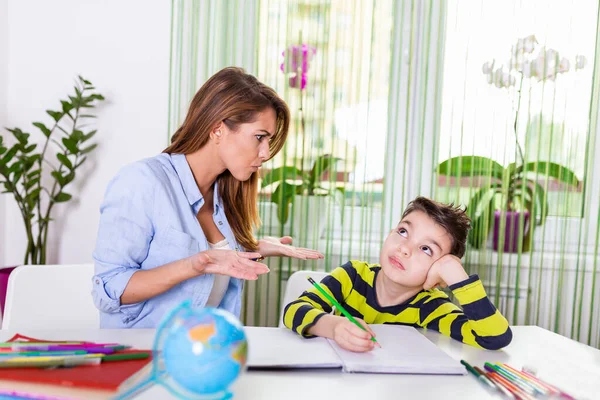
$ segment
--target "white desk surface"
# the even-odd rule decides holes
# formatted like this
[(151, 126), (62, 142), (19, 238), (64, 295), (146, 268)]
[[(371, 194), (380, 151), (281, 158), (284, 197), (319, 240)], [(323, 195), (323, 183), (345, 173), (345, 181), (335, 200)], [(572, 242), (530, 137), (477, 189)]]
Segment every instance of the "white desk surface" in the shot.
[[(247, 371), (233, 384), (234, 399), (344, 399), (397, 399), (401, 398), (484, 399), (501, 399), (498, 394), (489, 391), (472, 376), (396, 375), (358, 374), (343, 373), (339, 370), (290, 370), (286, 371)], [(525, 365), (535, 368), (539, 377), (561, 388), (578, 399), (600, 399), (600, 350), (585, 345), (535, 326), (512, 326), (514, 336), (511, 345), (500, 351), (483, 351), (463, 344), (434, 332), (419, 331), (458, 361), (463, 358), (471, 364), (482, 367), (484, 362), (504, 362), (519, 369)], [(54, 340), (79, 339), (100, 342), (116, 342), (151, 349), (155, 330), (127, 330), (20, 330), (20, 333), (42, 339)], [(171, 398), (169, 392), (161, 386), (154, 386), (139, 396), (139, 400), (164, 399)], [(0, 331), (0, 342), (9, 339), (15, 332)]]

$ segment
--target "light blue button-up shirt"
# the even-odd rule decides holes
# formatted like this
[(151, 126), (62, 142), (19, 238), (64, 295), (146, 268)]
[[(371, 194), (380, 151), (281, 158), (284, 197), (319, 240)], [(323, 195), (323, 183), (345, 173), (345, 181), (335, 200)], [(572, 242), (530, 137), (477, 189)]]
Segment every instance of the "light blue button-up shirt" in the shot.
[[(209, 248), (207, 240), (196, 217), (204, 201), (184, 154), (162, 154), (124, 167), (108, 185), (102, 205), (96, 246), (93, 256), (95, 263), (92, 294), (95, 305), (100, 311), (100, 324), (102, 328), (155, 328), (168, 312), (185, 300), (190, 300), (193, 306), (201, 307), (205, 305), (213, 286), (214, 275), (208, 274), (196, 277), (180, 283), (164, 293), (140, 303), (122, 305), (120, 299), (131, 276), (140, 269), (147, 270), (182, 259)], [(236, 241), (225, 215), (221, 199), (215, 185), (213, 221), (234, 250), (243, 250)], [(239, 317), (241, 306), (242, 280), (231, 278), (227, 289), (219, 307), (229, 311)]]

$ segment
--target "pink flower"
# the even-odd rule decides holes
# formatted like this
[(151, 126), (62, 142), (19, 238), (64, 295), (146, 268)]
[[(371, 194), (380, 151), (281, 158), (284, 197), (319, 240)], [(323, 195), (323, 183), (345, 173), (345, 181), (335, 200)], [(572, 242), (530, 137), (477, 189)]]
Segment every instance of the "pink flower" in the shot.
[[(309, 63), (314, 55), (316, 54), (316, 48), (313, 47), (306, 44), (300, 45), (290, 45), (282, 54), (284, 61), (280, 66), (281, 71), (288, 75), (289, 83), (290, 87), (304, 89), (307, 83), (307, 75), (309, 67)], [(297, 81), (300, 75), (300, 83)]]

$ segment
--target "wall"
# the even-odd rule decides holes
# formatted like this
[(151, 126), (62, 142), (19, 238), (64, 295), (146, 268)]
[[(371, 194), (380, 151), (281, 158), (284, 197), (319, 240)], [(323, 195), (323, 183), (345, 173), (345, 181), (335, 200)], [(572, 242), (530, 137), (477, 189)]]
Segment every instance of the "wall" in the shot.
[[(75, 76), (80, 74), (92, 82), (107, 99), (97, 111), (98, 147), (87, 162), (79, 170), (75, 183), (66, 190), (74, 195), (74, 200), (56, 206), (50, 234), (48, 263), (69, 263), (90, 262), (95, 242), (100, 205), (107, 183), (121, 167), (133, 161), (159, 153), (167, 144), (168, 74), (169, 70), (170, 2), (69, 0), (33, 0), (27, 1), (10, 0), (1, 2), (0, 12), (8, 20), (5, 25), (0, 18), (0, 63), (0, 90), (4, 82), (10, 82), (5, 93), (7, 119), (3, 121), (3, 126), (27, 128), (33, 134), (38, 135), (30, 122), (50, 120), (43, 110), (60, 107), (58, 100), (71, 93)], [(4, 207), (0, 204), (1, 225), (10, 233), (0, 237), (1, 262), (5, 265), (22, 263), (26, 240), (22, 222), (15, 203), (8, 195), (4, 195)], [(1, 41), (4, 37), (7, 49), (3, 52)], [(11, 56), (3, 63), (7, 53)]]
[[(8, 81), (7, 77), (8, 55), (8, 3), (5, 1), (0, 1), (0, 129), (6, 125), (6, 120), (7, 116), (6, 109)], [(0, 267), (4, 266), (5, 252), (5, 232), (7, 228), (5, 213), (5, 197), (0, 195)]]

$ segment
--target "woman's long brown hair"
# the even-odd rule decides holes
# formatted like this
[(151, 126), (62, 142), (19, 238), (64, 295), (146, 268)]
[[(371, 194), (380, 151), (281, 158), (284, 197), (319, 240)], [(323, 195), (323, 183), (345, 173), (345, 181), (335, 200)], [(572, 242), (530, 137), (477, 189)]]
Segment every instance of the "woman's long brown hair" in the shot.
[[(181, 126), (172, 137), (170, 146), (165, 149), (164, 153), (189, 154), (201, 149), (208, 142), (211, 130), (221, 122), (225, 123), (228, 128), (235, 131), (240, 124), (254, 121), (257, 114), (269, 108), (274, 109), (276, 116), (276, 131), (270, 143), (270, 159), (280, 151), (287, 137), (290, 120), (290, 112), (285, 102), (278, 96), (276, 92), (240, 68), (228, 67), (218, 72), (208, 79), (195, 95), (190, 105), (186, 118)], [(253, 173), (247, 181), (242, 182), (235, 179), (227, 169), (217, 179), (218, 190), (224, 205), (225, 214), (238, 243), (248, 250), (257, 250), (258, 244), (253, 231), (260, 226), (257, 201), (258, 197), (258, 172)]]

